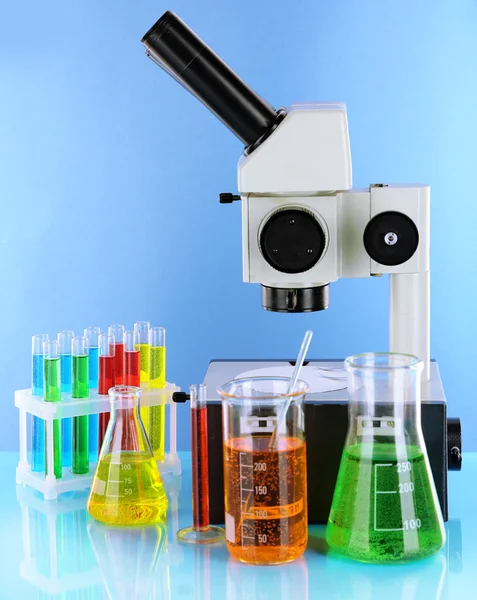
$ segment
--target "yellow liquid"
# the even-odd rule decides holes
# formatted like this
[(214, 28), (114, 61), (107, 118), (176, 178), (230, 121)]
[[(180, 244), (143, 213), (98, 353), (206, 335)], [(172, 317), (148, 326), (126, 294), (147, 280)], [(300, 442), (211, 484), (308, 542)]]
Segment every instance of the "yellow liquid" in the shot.
[(145, 383), (149, 381), (150, 369), (150, 345), (146, 343), (135, 344), (135, 350), (140, 352), (140, 382)]
[[(146, 429), (156, 461), (164, 461), (165, 445), (165, 424), (166, 418), (164, 405), (154, 407), (149, 407), (148, 425)], [(163, 346), (152, 346), (150, 349), (150, 388), (165, 388), (166, 382), (166, 348)]]
[(122, 452), (105, 455), (97, 467), (90, 495), (87, 504), (87, 510), (94, 519), (110, 525), (145, 525), (157, 523), (164, 519), (167, 511), (168, 501), (155, 461), (147, 452)]
[[(150, 345), (147, 343), (135, 344), (135, 350), (140, 352), (140, 380), (141, 384), (149, 382), (150, 364)], [(147, 434), (148, 427), (149, 413), (149, 407), (140, 407), (140, 413), (142, 421)]]

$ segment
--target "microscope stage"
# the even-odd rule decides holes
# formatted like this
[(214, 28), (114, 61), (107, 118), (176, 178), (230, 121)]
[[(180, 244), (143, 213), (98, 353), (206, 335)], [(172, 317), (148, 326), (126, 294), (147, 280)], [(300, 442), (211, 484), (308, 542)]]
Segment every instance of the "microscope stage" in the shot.
[[(207, 386), (208, 402), (221, 401), (216, 391), (218, 387), (238, 377), (259, 376), (279, 376), (290, 377), (293, 361), (276, 359), (266, 360), (243, 359), (233, 360), (211, 360), (203, 382)], [(305, 398), (307, 403), (347, 403), (348, 399), (345, 379), (342, 379), (344, 367), (343, 360), (324, 360), (310, 360), (306, 362), (307, 374), (304, 378), (310, 386), (310, 391)], [(423, 382), (421, 389), (421, 402), (426, 403), (445, 403), (445, 396), (437, 362), (431, 361), (431, 378), (429, 382)], [(312, 369), (316, 371), (316, 379), (313, 385), (310, 375)], [(269, 372), (254, 373), (259, 369), (269, 369)], [(337, 369), (338, 379), (334, 378), (332, 369)], [(329, 389), (329, 391), (315, 391), (318, 389)], [(328, 369), (331, 377), (325, 375)]]

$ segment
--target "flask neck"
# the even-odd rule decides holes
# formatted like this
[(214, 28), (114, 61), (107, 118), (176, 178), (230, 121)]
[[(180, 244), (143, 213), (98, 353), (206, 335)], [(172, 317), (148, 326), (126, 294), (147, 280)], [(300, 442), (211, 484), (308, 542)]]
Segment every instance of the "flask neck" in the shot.
[(141, 392), (140, 388), (129, 386), (116, 386), (109, 391), (111, 410), (111, 418), (117, 415), (120, 410), (122, 415), (125, 411), (136, 415), (139, 413), (139, 400)]
[(392, 443), (421, 446), (422, 442), (420, 388), (420, 372), (409, 370), (372, 371), (363, 369), (354, 371), (349, 379), (349, 430), (348, 443), (364, 442), (381, 443)]
[(140, 418), (139, 409), (139, 393), (132, 392), (124, 393), (113, 393), (111, 395), (111, 413), (110, 424), (107, 435), (107, 446), (110, 452), (128, 452), (150, 451), (150, 447)]
[(137, 399), (134, 401), (125, 401), (122, 399), (116, 399), (112, 398), (111, 401), (111, 418), (113, 419), (119, 415), (129, 414), (131, 417), (135, 417), (139, 416), (139, 403)]

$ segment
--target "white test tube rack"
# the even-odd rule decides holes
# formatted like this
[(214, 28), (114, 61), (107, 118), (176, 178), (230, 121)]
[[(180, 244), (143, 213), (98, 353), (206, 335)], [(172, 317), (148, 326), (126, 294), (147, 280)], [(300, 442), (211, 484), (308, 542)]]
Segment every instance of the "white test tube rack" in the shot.
[[(73, 474), (70, 467), (63, 467), (62, 478), (58, 480), (54, 474), (54, 449), (53, 422), (58, 419), (90, 415), (110, 412), (110, 401), (108, 395), (101, 395), (91, 392), (88, 399), (75, 399), (69, 394), (62, 393), (62, 402), (45, 402), (42, 397), (33, 396), (31, 389), (15, 391), (15, 405), (19, 411), (20, 458), (16, 471), (16, 484), (25, 484), (43, 493), (45, 500), (54, 500), (61, 493), (86, 489), (90, 487), (97, 462), (90, 462), (89, 473), (82, 475)], [(177, 406), (172, 400), (173, 393), (181, 389), (175, 385), (167, 382), (165, 389), (142, 388), (141, 407), (169, 405), (169, 451), (165, 456), (164, 460), (157, 463), (161, 474), (170, 473), (176, 476), (181, 475), (181, 463), (177, 451)], [(46, 457), (47, 473), (32, 471), (28, 458), (28, 426), (27, 413), (45, 420), (46, 431)]]

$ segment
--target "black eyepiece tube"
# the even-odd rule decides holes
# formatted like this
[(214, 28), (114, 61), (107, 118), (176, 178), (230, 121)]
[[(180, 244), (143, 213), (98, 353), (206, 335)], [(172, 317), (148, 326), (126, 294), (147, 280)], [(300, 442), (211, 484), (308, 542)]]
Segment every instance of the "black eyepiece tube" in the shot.
[(163, 67), (199, 99), (248, 147), (253, 145), (270, 131), (283, 115), (281, 111), (277, 111), (250, 88), (180, 19), (174, 13), (167, 11), (141, 39), (151, 57)]

